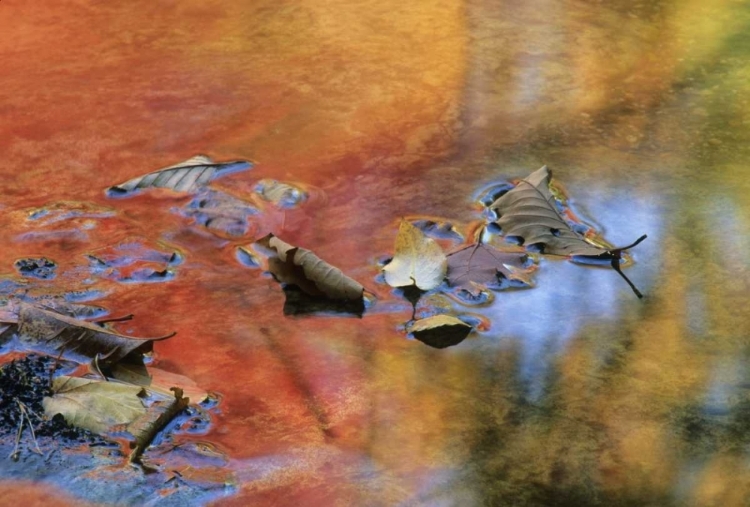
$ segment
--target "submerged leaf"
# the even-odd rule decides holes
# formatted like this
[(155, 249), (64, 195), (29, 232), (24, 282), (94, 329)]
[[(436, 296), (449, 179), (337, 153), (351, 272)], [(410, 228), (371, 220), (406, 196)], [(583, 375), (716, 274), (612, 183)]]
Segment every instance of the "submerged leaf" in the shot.
[(347, 300), (351, 301), (362, 300), (364, 291), (364, 287), (335, 267), (324, 261), (307, 249), (296, 247), (286, 243), (272, 234), (267, 235), (255, 243), (270, 251), (269, 264), (269, 270), (280, 282), (296, 286), (309, 295), (314, 296), (324, 296), (333, 300)]
[(435, 241), (427, 237), (417, 228), (405, 220), (402, 220), (396, 240), (395, 255), (391, 262), (383, 269), (386, 283), (393, 287), (403, 287), (413, 285), (425, 291), (434, 288), (441, 284), (447, 272), (447, 262), (446, 257), (441, 248)]
[(152, 187), (164, 188), (182, 192), (192, 192), (206, 185), (214, 179), (227, 174), (251, 168), (252, 164), (248, 161), (240, 160), (225, 162), (216, 162), (204, 155), (198, 155), (180, 163), (158, 170), (111, 187), (107, 190), (107, 194), (112, 197), (120, 197), (131, 195), (139, 190)]
[(130, 424), (146, 413), (146, 408), (141, 400), (145, 392), (143, 387), (76, 377), (61, 376), (55, 378), (52, 383), (53, 397), (44, 397), (43, 404), (45, 413), (49, 418), (61, 413), (69, 424), (100, 434), (105, 434), (116, 430), (118, 426)]
[(416, 338), (426, 344), (435, 348), (445, 348), (451, 346), (456, 345), (465, 339), (472, 330), (472, 326), (469, 325), (455, 317), (443, 314), (440, 314), (415, 321), (408, 327), (408, 331)]
[(250, 231), (250, 217), (262, 213), (259, 209), (251, 203), (222, 191), (207, 188), (199, 191), (191, 201), (183, 208), (179, 212), (185, 216), (193, 218), (196, 224), (204, 227), (210, 231), (221, 236), (235, 237), (247, 235)]
[(114, 331), (95, 324), (23, 303), (18, 303), (18, 334), (21, 342), (32, 348), (52, 349), (54, 354), (71, 355), (80, 355), (91, 359), (99, 355), (104, 362), (113, 363), (132, 353), (139, 354), (151, 351), (154, 341), (168, 338), (174, 335), (157, 338), (134, 338), (118, 334)]
[(489, 207), (499, 215), (497, 222), (506, 237), (521, 237), (526, 247), (538, 246), (546, 254), (588, 257), (610, 261), (612, 267), (626, 281), (637, 296), (642, 299), (642, 295), (630, 280), (621, 272), (620, 265), (623, 251), (633, 247), (647, 238), (645, 234), (629, 246), (617, 248), (607, 248), (595, 244), (577, 232), (562, 216), (557, 208), (557, 203), (549, 187), (551, 174), (546, 165), (519, 182), (517, 186), (500, 197)]
[(531, 282), (527, 268), (528, 254), (521, 252), (502, 252), (486, 245), (481, 243), (474, 243), (448, 255), (448, 267), (447, 276), (450, 286), (456, 286), (471, 287), (471, 282), (483, 284), (495, 288), (502, 288), (508, 286), (530, 286)]

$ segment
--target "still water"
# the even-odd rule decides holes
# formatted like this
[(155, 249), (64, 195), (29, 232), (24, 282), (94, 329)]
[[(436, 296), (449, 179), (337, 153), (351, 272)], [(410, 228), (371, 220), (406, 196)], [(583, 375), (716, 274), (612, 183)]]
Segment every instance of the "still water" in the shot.
[[(614, 2), (449, 0), (406, 2), (388, 0), (111, 2), (66, 0), (47, 5), (7, 0), (0, 3), (0, 89), (2, 176), (0, 272), (13, 279), (16, 259), (44, 256), (57, 261), (58, 276), (43, 286), (53, 290), (96, 289), (103, 296), (95, 301), (115, 315), (134, 313), (137, 318), (120, 329), (145, 337), (177, 331), (177, 336), (155, 346), (158, 367), (190, 378), (222, 398), (210, 432), (200, 437), (225, 457), (235, 485), (216, 505), (742, 506), (750, 504), (750, 315), (747, 311), (750, 219), (746, 162), (750, 136), (750, 6), (732, 0)], [(458, 345), (438, 351), (404, 335), (411, 307), (378, 280), (379, 260), (391, 254), (400, 217), (448, 220), (464, 235), (483, 218), (475, 199), (486, 186), (526, 175), (544, 164), (550, 165), (579, 216), (617, 246), (648, 234), (625, 271), (646, 296), (639, 301), (613, 270), (542, 258), (534, 289), (498, 293), (492, 306), (466, 309), (485, 325)], [(262, 178), (299, 184), (311, 197), (296, 209), (267, 207), (243, 238), (220, 237), (177, 211), (191, 198), (159, 189), (124, 200), (107, 199), (105, 188), (202, 152), (218, 160), (251, 159), (255, 168), (217, 180), (211, 187), (247, 199)], [(365, 285), (378, 299), (362, 318), (283, 316), (284, 295), (274, 281), (236, 261), (236, 248), (270, 232), (316, 253)], [(116, 277), (89, 280), (87, 254), (124, 244), (181, 255), (170, 280), (135, 284)], [(51, 498), (74, 505), (86, 495), (50, 478), (43, 484), (4, 481), (2, 495), (43, 504)], [(85, 210), (63, 220), (29, 221), (30, 211), (56, 208)]]

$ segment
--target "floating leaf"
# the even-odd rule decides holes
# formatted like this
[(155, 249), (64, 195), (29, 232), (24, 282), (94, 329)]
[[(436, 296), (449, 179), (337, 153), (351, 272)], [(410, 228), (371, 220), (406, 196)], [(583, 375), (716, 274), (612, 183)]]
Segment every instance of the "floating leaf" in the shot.
[(253, 166), (249, 161), (240, 160), (225, 162), (216, 162), (204, 155), (198, 155), (180, 163), (150, 173), (111, 187), (107, 190), (107, 194), (112, 197), (121, 197), (130, 195), (142, 189), (154, 187), (169, 189), (182, 192), (193, 192), (199, 188), (204, 186), (214, 179), (231, 173), (248, 169)]
[(552, 173), (544, 166), (519, 182), (517, 186), (502, 196), (490, 206), (500, 217), (496, 222), (501, 228), (506, 237), (523, 237), (525, 247), (536, 245), (543, 248), (543, 253), (557, 255), (598, 255), (603, 253), (606, 249), (592, 242), (574, 231), (557, 209), (557, 203), (549, 188)]
[(269, 234), (255, 243), (270, 252), (269, 263), (269, 270), (280, 282), (297, 286), (305, 293), (312, 296), (324, 296), (333, 300), (345, 300), (354, 301), (363, 299), (364, 289), (362, 285), (347, 276), (337, 268), (324, 261), (307, 249), (296, 247), (284, 242), (272, 234)]
[(281, 182), (271, 179), (263, 179), (258, 182), (255, 187), (255, 192), (263, 199), (270, 202), (279, 208), (284, 209), (293, 208), (301, 204), (307, 199), (308, 195), (306, 191), (300, 187), (292, 184)]
[(528, 254), (521, 252), (503, 252), (481, 243), (475, 243), (452, 253), (447, 256), (448, 264), (447, 279), (451, 286), (471, 287), (471, 282), (483, 284), (493, 288), (504, 288), (508, 286), (521, 287), (532, 285), (527, 267), (528, 259)]
[(465, 339), (472, 330), (472, 326), (469, 325), (455, 317), (443, 314), (439, 314), (415, 321), (408, 328), (408, 332), (414, 335), (415, 338), (430, 346), (437, 348), (444, 348), (458, 344)]
[(447, 260), (440, 246), (433, 240), (425, 236), (423, 232), (406, 221), (402, 219), (396, 240), (395, 255), (391, 262), (383, 269), (386, 283), (393, 287), (402, 287), (413, 285), (424, 291), (437, 287), (444, 279), (447, 269)]
[(116, 430), (118, 426), (130, 424), (146, 413), (146, 408), (141, 399), (146, 394), (142, 387), (113, 382), (66, 376), (53, 378), (52, 389), (54, 397), (44, 397), (43, 404), (45, 413), (49, 418), (61, 413), (69, 424), (100, 434), (105, 434)]
[(496, 222), (501, 228), (505, 237), (521, 237), (526, 247), (539, 246), (545, 254), (591, 257), (611, 261), (611, 265), (626, 281), (637, 296), (641, 299), (642, 295), (620, 269), (620, 262), (623, 251), (633, 247), (645, 239), (646, 234), (627, 247), (610, 249), (597, 245), (574, 230), (570, 223), (563, 218), (557, 208), (557, 202), (549, 188), (551, 173), (545, 165), (521, 181), (516, 187), (504, 194), (490, 206), (499, 216)]
[(134, 338), (118, 334), (114, 331), (88, 322), (23, 303), (18, 303), (18, 333), (20, 341), (30, 348), (52, 349), (53, 354), (80, 355), (89, 358), (100, 356), (104, 362), (114, 363), (131, 354), (142, 354), (152, 350), (153, 342), (171, 337), (175, 333), (159, 338)]

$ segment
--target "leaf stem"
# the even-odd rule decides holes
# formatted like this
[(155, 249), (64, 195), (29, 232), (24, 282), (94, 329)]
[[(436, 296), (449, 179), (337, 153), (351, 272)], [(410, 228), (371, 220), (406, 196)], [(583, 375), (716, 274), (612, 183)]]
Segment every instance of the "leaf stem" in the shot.
[(643, 299), (643, 295), (629, 279), (621, 270), (619, 264), (620, 260), (619, 256), (612, 259), (611, 264), (612, 268), (625, 280), (636, 295), (639, 299)]

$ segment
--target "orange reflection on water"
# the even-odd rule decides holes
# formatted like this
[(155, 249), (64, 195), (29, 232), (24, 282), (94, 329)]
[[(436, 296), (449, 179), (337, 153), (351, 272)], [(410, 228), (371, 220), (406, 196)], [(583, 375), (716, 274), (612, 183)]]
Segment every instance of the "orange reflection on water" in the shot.
[[(135, 285), (97, 280), (112, 314), (136, 313), (137, 319), (121, 328), (146, 337), (177, 330), (178, 336), (156, 346), (158, 367), (186, 375), (223, 398), (212, 431), (204, 437), (227, 455), (239, 481), (237, 494), (217, 501), (227, 505), (454, 505), (544, 505), (559, 497), (580, 506), (632, 501), (662, 505), (740, 505), (749, 492), (742, 431), (744, 379), (718, 373), (730, 357), (746, 368), (748, 317), (738, 311), (746, 297), (748, 214), (743, 159), (748, 108), (734, 97), (746, 90), (744, 52), (734, 43), (749, 15), (734, 2), (628, 3), (442, 1), (409, 3), (384, 1), (133, 2), (118, 4), (71, 0), (42, 7), (5, 0), (0, 5), (2, 72), (0, 94), (3, 191), (0, 266), (9, 274), (16, 258), (43, 255), (57, 260), (61, 274), (52, 287), (85, 287), (86, 252), (139, 237), (152, 248), (180, 252), (186, 258), (171, 282)], [(402, 335), (409, 308), (376, 280), (378, 258), (391, 252), (400, 216), (444, 216), (460, 229), (479, 218), (470, 197), (494, 180), (522, 176), (548, 162), (576, 200), (573, 204), (617, 245), (648, 233), (630, 273), (648, 296), (640, 303), (613, 272), (545, 260), (535, 290), (498, 295), (492, 308), (467, 310), (489, 318), (490, 328), (440, 352)], [(104, 188), (204, 151), (218, 159), (248, 158), (258, 163), (254, 169), (217, 181), (214, 186), (246, 199), (261, 178), (298, 181), (311, 188), (311, 200), (298, 210), (266, 211), (255, 225), (257, 237), (269, 232), (312, 250), (366, 285), (380, 300), (364, 318), (284, 318), (278, 284), (235, 261), (235, 245), (252, 240), (225, 241), (198, 229), (173, 210), (190, 200), (161, 190), (118, 201), (105, 199)], [(73, 200), (106, 207), (110, 215), (51, 225), (44, 236), (22, 236), (39, 230), (27, 217), (29, 209), (60, 200)], [(707, 399), (728, 393), (724, 415), (706, 414)], [(11, 484), (15, 498), (38, 499), (34, 485)]]

